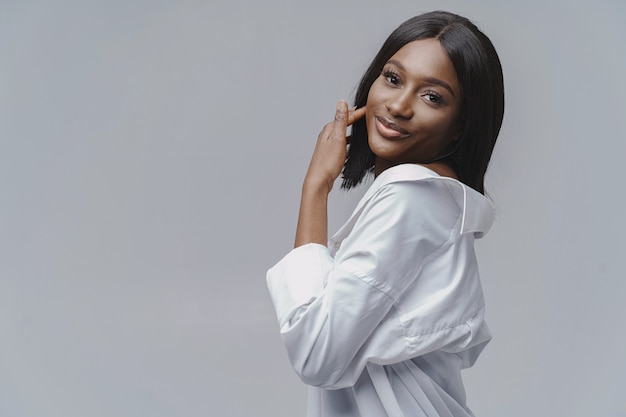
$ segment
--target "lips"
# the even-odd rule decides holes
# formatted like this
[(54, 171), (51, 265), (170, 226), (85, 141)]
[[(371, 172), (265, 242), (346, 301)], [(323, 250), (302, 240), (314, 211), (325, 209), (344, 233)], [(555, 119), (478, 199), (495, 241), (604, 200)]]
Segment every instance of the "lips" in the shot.
[(379, 134), (385, 138), (390, 139), (397, 139), (408, 136), (409, 132), (398, 125), (383, 117), (375, 116), (375, 122), (376, 128)]

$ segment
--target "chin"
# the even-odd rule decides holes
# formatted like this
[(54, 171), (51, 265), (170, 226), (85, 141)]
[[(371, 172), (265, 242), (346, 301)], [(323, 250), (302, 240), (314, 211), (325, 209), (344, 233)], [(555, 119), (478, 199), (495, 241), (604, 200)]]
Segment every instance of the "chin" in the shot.
[(400, 159), (399, 157), (406, 154), (406, 150), (402, 138), (398, 139), (389, 139), (376, 135), (373, 137), (368, 137), (368, 144), (373, 153), (378, 157), (386, 159), (391, 161)]

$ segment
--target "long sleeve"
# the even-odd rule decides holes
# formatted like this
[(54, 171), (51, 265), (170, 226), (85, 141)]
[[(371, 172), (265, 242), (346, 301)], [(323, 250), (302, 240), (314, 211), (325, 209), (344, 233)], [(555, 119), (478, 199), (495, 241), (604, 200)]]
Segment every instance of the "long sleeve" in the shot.
[(491, 337), (484, 321), (484, 302), (474, 250), (474, 240), (487, 232), (493, 220), (493, 210), (485, 197), (455, 180), (440, 177), (424, 167), (406, 164), (387, 169), (376, 179), (346, 223), (329, 243), (331, 249), (319, 244), (309, 244), (294, 249), (267, 272), (267, 284), (277, 314), (281, 335), (294, 370), (306, 384), (332, 390), (355, 385), (368, 363), (375, 365), (391, 365), (437, 351), (455, 360), (458, 367), (471, 366)]
[[(353, 384), (363, 370), (367, 361), (382, 363), (395, 363), (420, 352), (403, 327), (397, 304), (405, 289), (414, 282), (429, 259), (450, 245), (456, 235), (462, 215), (462, 210), (445, 185), (424, 181), (392, 183), (384, 186), (369, 200), (350, 234), (344, 241), (333, 259), (327, 248), (321, 245), (311, 244), (294, 249), (267, 273), (268, 286), (276, 309), (281, 333), (294, 368), (306, 384), (330, 388), (340, 388)], [(439, 314), (444, 311), (436, 305), (447, 300), (445, 296), (438, 297), (436, 283), (425, 283), (434, 293), (422, 302), (432, 304), (423, 310)], [(433, 333), (433, 337), (422, 337), (423, 353), (450, 343), (449, 335), (440, 336)], [(430, 327), (423, 332), (433, 332)], [(455, 318), (450, 318), (453, 326)]]

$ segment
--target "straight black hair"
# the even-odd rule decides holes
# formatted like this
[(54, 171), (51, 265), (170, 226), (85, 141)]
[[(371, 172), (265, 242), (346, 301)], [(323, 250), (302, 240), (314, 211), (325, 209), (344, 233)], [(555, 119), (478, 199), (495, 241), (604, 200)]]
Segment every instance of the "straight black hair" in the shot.
[[(497, 52), (489, 39), (468, 19), (458, 15), (443, 11), (435, 11), (413, 17), (403, 23), (388, 37), (363, 76), (356, 91), (354, 103), (359, 108), (365, 106), (371, 86), (380, 75), (384, 66), (393, 55), (409, 42), (422, 39), (438, 39), (452, 62), (459, 82), (462, 96), (462, 117), (464, 128), (457, 147), (452, 154), (440, 158), (453, 168), (463, 183), (484, 194), (484, 178), (503, 119), (504, 109), (504, 90), (502, 68)], [(361, 183), (366, 174), (374, 169), (375, 156), (369, 147), (365, 120), (361, 119), (352, 126), (352, 137), (343, 171), (342, 188), (349, 189)]]

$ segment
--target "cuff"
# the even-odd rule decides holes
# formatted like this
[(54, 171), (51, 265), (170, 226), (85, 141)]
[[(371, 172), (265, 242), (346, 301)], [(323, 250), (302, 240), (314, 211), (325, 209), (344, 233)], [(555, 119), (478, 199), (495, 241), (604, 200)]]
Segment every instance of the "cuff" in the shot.
[(296, 248), (292, 250), (274, 266), (268, 271), (266, 276), (268, 288), (276, 311), (279, 324), (281, 328), (288, 322), (300, 307), (308, 305), (319, 296), (325, 285), (327, 277), (333, 266), (333, 260), (330, 255), (327, 247), (319, 244), (311, 243)]

